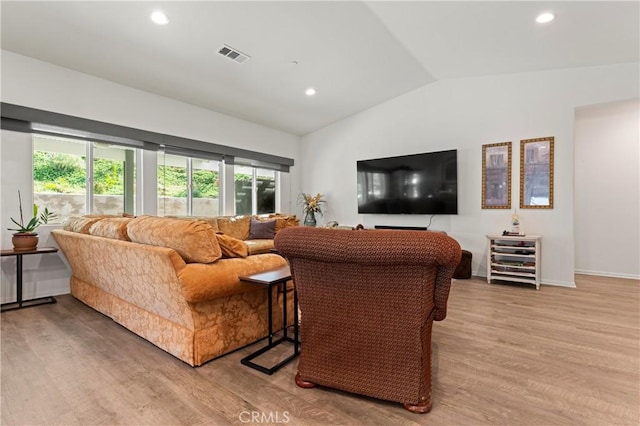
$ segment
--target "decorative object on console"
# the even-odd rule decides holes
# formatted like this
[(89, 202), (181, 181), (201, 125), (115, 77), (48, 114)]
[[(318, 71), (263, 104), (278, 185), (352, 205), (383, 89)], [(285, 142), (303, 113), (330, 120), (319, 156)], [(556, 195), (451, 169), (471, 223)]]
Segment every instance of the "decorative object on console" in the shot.
[(37, 246), (39, 237), (35, 231), (41, 224), (47, 224), (49, 220), (54, 218), (57, 216), (54, 212), (50, 212), (47, 207), (39, 216), (38, 214), (39, 210), (37, 205), (33, 203), (33, 217), (25, 225), (20, 191), (18, 190), (20, 221), (17, 221), (13, 218), (9, 218), (18, 228), (7, 228), (7, 230), (16, 231), (12, 237), (12, 241), (15, 251), (25, 250), (34, 250)]
[(554, 167), (554, 137), (545, 137), (541, 138), (521, 140), (520, 157), (520, 208), (553, 209)]
[(514, 212), (511, 217), (511, 225), (512, 223), (510, 234), (515, 235), (520, 235), (520, 224), (519, 217), (517, 213), (517, 210), (514, 210)]
[(511, 172), (512, 142), (504, 142), (502, 143), (482, 145), (482, 209), (511, 209)]
[(322, 199), (323, 195), (318, 192), (314, 197), (310, 194), (304, 193), (300, 193), (300, 201), (303, 205), (303, 211), (305, 214), (304, 225), (306, 226), (315, 227), (317, 223), (315, 215), (316, 213), (322, 216), (322, 204), (326, 203), (326, 201)]

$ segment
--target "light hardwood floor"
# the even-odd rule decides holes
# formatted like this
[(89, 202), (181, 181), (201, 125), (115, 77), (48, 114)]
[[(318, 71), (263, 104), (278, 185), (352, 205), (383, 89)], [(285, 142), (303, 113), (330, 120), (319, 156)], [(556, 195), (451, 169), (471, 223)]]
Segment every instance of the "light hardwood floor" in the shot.
[(1, 424), (6, 425), (220, 425), (232, 424), (351, 425), (605, 425), (640, 423), (640, 282), (633, 280), (576, 276), (577, 289), (543, 286), (537, 292), (532, 286), (490, 285), (479, 279), (453, 281), (447, 320), (433, 324), (433, 410), (427, 415), (412, 414), (398, 405), (321, 388), (302, 389), (293, 384), (297, 360), (270, 377), (240, 364), (240, 359), (263, 344), (259, 343), (193, 369), (69, 296), (58, 297), (60, 303), (1, 314)]

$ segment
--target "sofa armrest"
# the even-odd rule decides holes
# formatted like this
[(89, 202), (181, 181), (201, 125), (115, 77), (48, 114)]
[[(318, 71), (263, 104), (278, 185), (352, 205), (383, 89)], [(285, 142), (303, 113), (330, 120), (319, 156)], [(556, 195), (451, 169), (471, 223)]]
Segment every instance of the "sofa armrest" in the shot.
[(245, 240), (245, 244), (246, 243), (249, 249), (249, 254), (252, 255), (268, 253), (272, 252), (274, 248), (274, 243), (272, 239), (254, 239), (252, 240)]
[(255, 290), (256, 286), (241, 283), (238, 277), (278, 268), (286, 265), (285, 259), (275, 254), (262, 254), (241, 258), (221, 259), (214, 263), (208, 264), (192, 263), (187, 265), (179, 271), (178, 276), (181, 283), (183, 296), (190, 303), (195, 303)]

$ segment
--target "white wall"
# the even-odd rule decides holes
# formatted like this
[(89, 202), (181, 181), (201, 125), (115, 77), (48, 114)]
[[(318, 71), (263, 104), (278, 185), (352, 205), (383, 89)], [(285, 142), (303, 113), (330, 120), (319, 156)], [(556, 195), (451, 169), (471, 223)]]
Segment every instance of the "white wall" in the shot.
[(240, 119), (132, 88), (3, 50), (1, 66), (2, 102), (10, 103), (161, 133), (271, 154), (294, 159), (297, 165), (291, 168), (291, 187), (284, 192), (282, 209), (285, 212), (293, 211), (297, 194), (299, 193), (298, 180), (299, 137), (294, 135)]
[(575, 127), (575, 223), (576, 271), (590, 274), (640, 278), (640, 102), (634, 100), (579, 108), (576, 112)]
[[(11, 237), (13, 232), (6, 229), (16, 227), (10, 220), (11, 217), (19, 221), (18, 190), (20, 190), (25, 221), (29, 220), (32, 216), (33, 195), (32, 174), (32, 142), (29, 134), (2, 130), (0, 136), (0, 185), (1, 203), (0, 208), (1, 248), (12, 248)], [(44, 255), (27, 255), (23, 257), (23, 295), (24, 299), (69, 293), (69, 272), (62, 256), (58, 254), (46, 254)], [(1, 257), (1, 284), (0, 298), (3, 303), (16, 301), (16, 257)], [(49, 232), (57, 227), (50, 226), (41, 226), (38, 230), (40, 247), (57, 246)]]
[(444, 230), (459, 241), (462, 247), (473, 254), (473, 274), (486, 275), (486, 234), (500, 232), (509, 227), (512, 210), (481, 210), (481, 153), (483, 144), (513, 141), (512, 206), (517, 206), (519, 198), (519, 140), (550, 136), (555, 136), (555, 179), (554, 210), (519, 210), (522, 230), (526, 233), (542, 235), (542, 283), (570, 286), (574, 285), (573, 169), (574, 157), (573, 127), (576, 107), (610, 101), (638, 98), (638, 63), (610, 66), (439, 81), (350, 117), (302, 138), (301, 187), (304, 192), (321, 192), (326, 194), (328, 209), (324, 220), (350, 224), (362, 223), (368, 227), (379, 224), (426, 226), (429, 217), (424, 215), (412, 216), (358, 215), (356, 199), (356, 161), (362, 159), (453, 149), (458, 149), (459, 214), (454, 216), (436, 216), (430, 229)]
[[(292, 167), (288, 179), (283, 179), (280, 212), (293, 212), (297, 211), (296, 196), (300, 192), (298, 171), (300, 148), (298, 136), (128, 87), (3, 50), (1, 54), (1, 101), (145, 130), (271, 154), (294, 159), (296, 165)], [(17, 188), (22, 189), (23, 206), (32, 204), (31, 138), (26, 134), (2, 131), (0, 166), (1, 174), (0, 189), (2, 236), (2, 248), (11, 247), (11, 232), (7, 231), (10, 217), (18, 213)], [(43, 256), (25, 256), (24, 294), (26, 298), (69, 293), (69, 273), (61, 263), (63, 258)], [(15, 258), (2, 258), (2, 303), (12, 301), (15, 296)], [(155, 155), (148, 154), (142, 166), (145, 178), (155, 180)], [(146, 193), (137, 201), (144, 206), (144, 213), (155, 213), (155, 194)], [(56, 244), (46, 228), (40, 228), (40, 246)]]

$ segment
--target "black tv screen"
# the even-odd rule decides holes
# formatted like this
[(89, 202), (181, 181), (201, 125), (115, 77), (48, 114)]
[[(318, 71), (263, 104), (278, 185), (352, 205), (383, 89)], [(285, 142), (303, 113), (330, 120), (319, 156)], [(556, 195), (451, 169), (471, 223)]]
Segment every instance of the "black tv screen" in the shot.
[(444, 151), (357, 161), (358, 214), (457, 214), (457, 150)]

